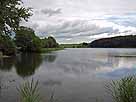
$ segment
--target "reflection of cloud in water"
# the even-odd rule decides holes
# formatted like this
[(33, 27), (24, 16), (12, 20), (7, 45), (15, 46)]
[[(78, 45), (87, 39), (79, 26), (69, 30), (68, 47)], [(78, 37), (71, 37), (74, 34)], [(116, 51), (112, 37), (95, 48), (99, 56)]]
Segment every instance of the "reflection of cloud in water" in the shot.
[(95, 71), (95, 68), (100, 67), (100, 66), (105, 64), (101, 63), (97, 63), (97, 62), (92, 60), (88, 62), (86, 61), (79, 62), (77, 61), (72, 61), (72, 60), (71, 58), (71, 62), (66, 62), (60, 63), (62, 62), (56, 62), (58, 63), (53, 66), (52, 64), (52, 67), (48, 67), (49, 70), (55, 70), (56, 73), (57, 71), (61, 72), (61, 74), (65, 75), (63, 76), (68, 76), (72, 77), (73, 76), (77, 76), (77, 77), (82, 75), (83, 76), (91, 73)]
[(106, 65), (111, 65), (109, 66), (102, 66), (96, 69), (98, 73), (99, 72), (108, 72), (113, 71), (119, 69), (121, 69), (125, 67), (125, 69), (127, 65), (127, 68), (131, 68), (135, 66), (136, 66), (136, 58), (133, 58), (129, 57), (131, 58), (127, 57), (117, 57), (119, 58), (115, 57), (111, 57), (110, 60), (109, 59), (107, 63), (111, 63)]
[[(102, 52), (102, 54), (94, 54), (86, 53), (88, 54), (83, 54), (81, 53), (77, 55), (79, 56), (74, 57), (72, 57), (76, 55), (72, 53), (67, 53), (59, 55), (53, 64), (49, 64), (45, 63), (46, 67), (46, 73), (48, 69), (48, 73), (51, 72), (52, 74), (52, 72), (56, 73), (60, 73), (65, 76), (72, 77), (91, 77), (95, 76), (99, 74), (112, 72), (116, 70), (122, 69), (123, 70), (122, 68), (129, 68), (134, 67), (135, 64), (136, 66), (136, 57), (115, 57), (113, 56), (118, 55), (117, 51), (116, 53), (112, 52), (114, 53), (105, 53), (104, 56)], [(50, 63), (48, 60), (48, 57), (52, 57), (53, 56), (49, 54), (49, 56), (45, 56), (46, 61)]]
[(109, 60), (108, 61), (109, 64), (110, 62), (111, 66), (102, 66), (97, 68), (96, 71), (97, 76), (108, 78), (119, 78), (127, 75), (131, 75), (136, 74), (136, 57), (127, 57), (129, 56), (120, 57), (108, 56), (108, 59), (111, 59)]
[(98, 76), (103, 77), (110, 78), (114, 78), (112, 79), (117, 78), (118, 78), (129, 75), (135, 75), (136, 73), (136, 67), (134, 68), (123, 68), (114, 70), (110, 72), (103, 73), (99, 73)]
[(46, 80), (48, 81), (44, 81), (43, 84), (43, 85), (48, 86), (57, 86), (55, 85), (59, 86), (62, 85), (62, 82), (58, 80)]
[[(42, 66), (44, 66), (45, 71), (42, 72), (44, 76), (46, 72), (47, 77), (51, 77), (54, 76), (58, 78), (60, 78), (61, 76), (70, 78), (69, 77), (74, 79), (75, 78), (89, 78), (91, 79), (96, 77), (100, 75), (101, 74), (111, 73), (117, 70), (122, 70), (118, 72), (122, 73), (126, 74), (125, 71), (126, 70), (130, 70), (131, 68), (135, 68), (136, 62), (136, 57), (127, 57), (131, 55), (131, 56), (135, 54), (130, 52), (132, 52), (131, 50), (124, 52), (123, 53), (124, 49), (117, 49), (119, 50), (111, 49), (101, 49), (81, 50), (72, 49), (70, 50), (66, 50), (62, 52), (47, 54), (48, 55), (44, 57), (44, 62)], [(52, 61), (53, 60), (49, 61), (50, 57), (53, 58), (55, 58), (55, 60), (53, 63), (51, 63)], [(120, 57), (118, 56), (122, 55), (122, 54), (127, 56)], [(111, 76), (105, 76), (105, 77), (109, 78)], [(57, 58), (54, 57), (57, 55)], [(135, 51), (133, 51), (134, 52), (136, 52), (136, 49)], [(122, 74), (119, 76), (124, 75)], [(124, 72), (123, 70), (124, 67)], [(112, 76), (114, 77), (113, 74)], [(45, 67), (46, 65), (46, 69)], [(40, 74), (41, 76), (41, 73)]]

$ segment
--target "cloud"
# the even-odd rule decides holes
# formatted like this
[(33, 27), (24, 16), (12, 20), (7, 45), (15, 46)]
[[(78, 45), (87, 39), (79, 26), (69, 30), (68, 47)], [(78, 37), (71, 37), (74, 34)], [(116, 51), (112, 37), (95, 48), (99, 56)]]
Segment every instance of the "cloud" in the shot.
[(63, 13), (61, 11), (61, 8), (55, 9), (56, 10), (48, 8), (47, 9), (43, 9), (40, 11), (44, 14), (50, 16), (48, 17), (56, 15)]
[(23, 0), (25, 4), (26, 5), (32, 7), (35, 11), (33, 16), (31, 18), (28, 23), (24, 23), (23, 25), (30, 27), (32, 27), (40, 37), (45, 37), (51, 34), (51, 35), (55, 36), (60, 43), (67, 43), (82, 42), (84, 41), (89, 42), (95, 39), (106, 37), (118, 36), (121, 35), (136, 34), (136, 11), (135, 13), (136, 8), (135, 3), (136, 5), (136, 0), (84, 0), (40, 0), (40, 2), (37, 0)]
[(35, 23), (32, 24), (31, 27), (36, 28), (37, 34), (38, 32), (39, 36), (41, 36), (46, 37), (44, 36), (52, 35), (56, 37), (58, 41), (61, 41), (62, 43), (61, 39), (62, 41), (62, 38), (64, 43), (66, 41), (64, 40), (71, 39), (69, 40), (68, 41), (72, 40), (70, 41), (77, 41), (78, 39), (78, 43), (80, 39), (80, 42), (84, 39), (85, 42), (85, 39), (92, 40), (87, 38), (90, 38), (90, 36), (99, 35), (106, 33), (111, 34), (120, 32), (119, 31), (119, 29), (114, 29), (111, 27), (103, 27), (99, 26), (94, 23), (92, 22), (94, 21), (80, 20), (61, 20), (61, 22), (58, 20), (59, 23), (45, 23), (44, 25), (40, 23), (37, 22), (37, 24)]
[[(122, 24), (118, 24), (114, 22), (118, 19), (116, 18), (112, 20), (108, 18), (96, 20), (78, 19), (56, 19), (52, 18), (48, 18), (44, 21), (39, 21), (39, 20), (31, 22), (30, 22), (26, 25), (35, 29), (37, 33), (40, 37), (45, 37), (49, 35), (51, 35), (55, 36), (60, 43), (68, 43), (77, 42), (77, 43), (85, 41), (90, 42), (95, 39), (107, 37), (119, 36), (132, 34), (136, 33), (136, 28), (132, 26), (126, 26)], [(50, 19), (51, 19), (53, 20), (51, 21)], [(121, 21), (121, 18), (120, 19)]]

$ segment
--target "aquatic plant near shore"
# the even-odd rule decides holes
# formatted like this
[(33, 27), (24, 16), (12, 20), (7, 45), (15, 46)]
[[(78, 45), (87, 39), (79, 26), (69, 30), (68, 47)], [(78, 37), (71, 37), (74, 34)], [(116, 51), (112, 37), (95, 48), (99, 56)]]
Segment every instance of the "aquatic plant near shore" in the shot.
[(136, 77), (134, 76), (127, 76), (129, 77), (125, 77), (117, 81), (113, 81), (108, 85), (107, 85), (106, 89), (107, 87), (108, 91), (112, 97), (114, 101), (115, 102), (136, 102)]
[(39, 84), (37, 80), (36, 82), (32, 79), (33, 80), (29, 81), (26, 82), (18, 88), (18, 91), (20, 95), (20, 101), (23, 102), (41, 102), (41, 98), (39, 93), (38, 84)]

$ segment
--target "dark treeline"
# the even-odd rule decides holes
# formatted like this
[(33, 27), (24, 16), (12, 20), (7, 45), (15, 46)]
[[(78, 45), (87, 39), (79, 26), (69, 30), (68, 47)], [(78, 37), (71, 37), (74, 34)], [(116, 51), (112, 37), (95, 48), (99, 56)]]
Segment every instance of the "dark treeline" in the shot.
[(85, 42), (78, 44), (61, 44), (60, 46), (64, 48), (88, 48), (89, 44)]
[(97, 40), (96, 40), (89, 44), (89, 47), (104, 48), (136, 48), (136, 35), (129, 35), (127, 36), (121, 36), (108, 38), (104, 38)]

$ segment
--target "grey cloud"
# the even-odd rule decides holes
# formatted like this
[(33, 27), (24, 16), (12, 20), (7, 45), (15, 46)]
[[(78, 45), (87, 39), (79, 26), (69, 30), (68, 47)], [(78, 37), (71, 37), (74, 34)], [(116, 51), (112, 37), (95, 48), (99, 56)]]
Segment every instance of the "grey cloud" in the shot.
[(119, 29), (114, 29), (111, 27), (105, 27), (107, 28), (102, 28), (97, 30), (97, 32), (92, 33), (91, 36), (96, 35), (107, 33), (110, 34), (108, 35), (115, 33), (113, 34), (118, 33), (119, 33)]
[(61, 12), (61, 8), (55, 9), (56, 10), (49, 8), (45, 9), (43, 9), (40, 11), (46, 15), (51, 16), (52, 16), (63, 13)]
[(38, 29), (38, 32), (42, 33), (44, 35), (53, 34), (56, 38), (60, 39), (58, 38), (68, 38), (66, 39), (71, 38), (86, 37), (88, 37), (92, 35), (97, 35), (105, 33), (110, 33), (108, 34), (116, 33), (120, 30), (116, 29), (111, 28), (113, 27), (102, 27), (96, 26), (94, 23), (93, 25), (90, 21), (78, 20), (74, 21), (76, 20), (73, 21), (64, 21), (59, 24), (52, 24), (54, 25), (49, 24)]
[[(57, 20), (51, 22), (46, 22), (46, 20), (42, 22), (43, 23), (36, 21), (38, 22), (31, 22), (30, 21), (29, 26), (35, 29), (37, 33), (40, 37), (44, 37), (50, 35), (50, 34), (56, 37), (57, 40), (61, 42), (70, 42), (83, 41), (89, 41), (89, 37), (91, 42), (91, 37), (94, 36), (98, 35), (96, 39), (100, 37), (116, 36), (117, 34), (120, 35), (124, 33), (130, 34), (131, 30), (131, 28), (129, 31), (125, 31), (128, 29), (121, 31), (120, 32), (120, 28), (115, 28), (111, 26), (105, 26), (101, 27), (96, 24), (98, 23), (91, 23), (95, 20), (84, 20), (78, 19), (74, 20), (60, 19), (62, 20), (58, 19), (59, 20), (55, 19)], [(112, 17), (115, 18), (117, 19), (117, 17)], [(105, 20), (107, 19), (107, 21), (108, 21), (107, 17)], [(97, 21), (99, 21), (98, 19)], [(123, 32), (124, 31), (126, 32)]]

